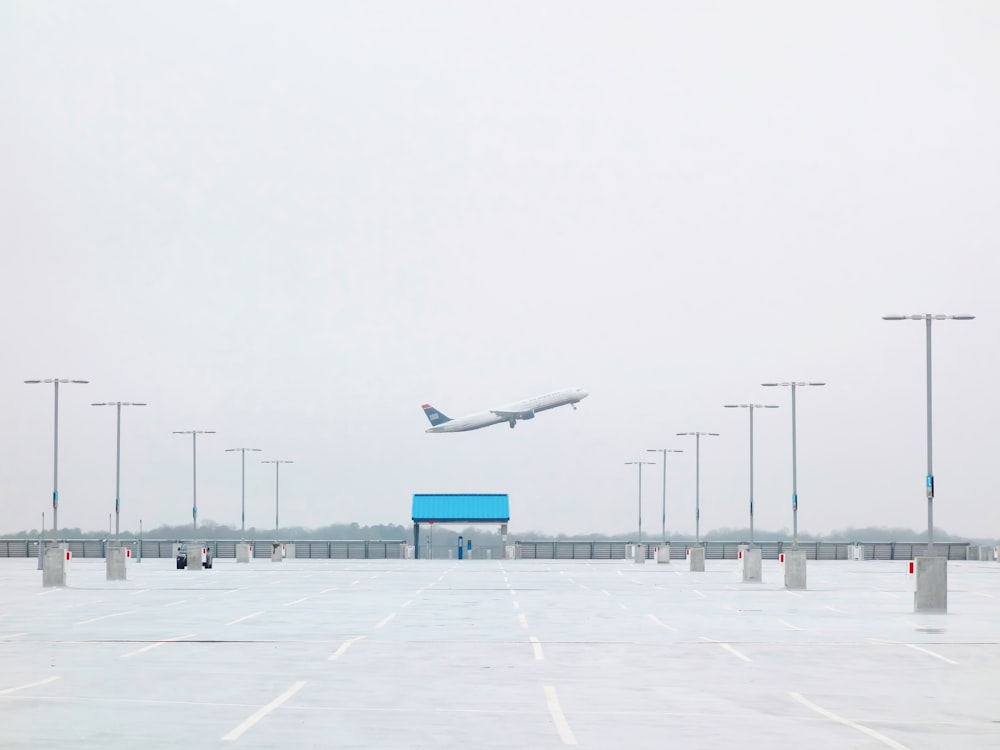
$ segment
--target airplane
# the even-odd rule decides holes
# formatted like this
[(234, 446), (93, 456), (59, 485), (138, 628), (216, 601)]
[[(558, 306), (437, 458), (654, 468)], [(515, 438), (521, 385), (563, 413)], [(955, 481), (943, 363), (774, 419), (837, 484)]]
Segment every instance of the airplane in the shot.
[(453, 419), (429, 404), (421, 405), (432, 426), (425, 432), (432, 433), (457, 432), (473, 430), (505, 422), (509, 423), (510, 428), (514, 428), (518, 420), (534, 419), (536, 413), (568, 404), (575, 410), (577, 403), (589, 395), (583, 388), (568, 388), (519, 401), (506, 406)]

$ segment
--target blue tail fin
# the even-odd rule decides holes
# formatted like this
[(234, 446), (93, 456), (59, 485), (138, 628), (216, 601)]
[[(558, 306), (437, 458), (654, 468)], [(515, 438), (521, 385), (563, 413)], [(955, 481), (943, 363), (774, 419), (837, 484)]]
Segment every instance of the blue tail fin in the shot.
[(436, 426), (451, 421), (451, 418), (445, 415), (429, 404), (424, 404), (422, 407), (432, 426)]

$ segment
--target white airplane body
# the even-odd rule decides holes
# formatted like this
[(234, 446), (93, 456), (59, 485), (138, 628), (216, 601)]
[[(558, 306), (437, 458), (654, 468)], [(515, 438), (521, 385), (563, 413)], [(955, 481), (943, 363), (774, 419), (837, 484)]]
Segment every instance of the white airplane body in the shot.
[(459, 418), (451, 419), (429, 404), (421, 406), (432, 425), (425, 432), (435, 433), (468, 431), (506, 422), (513, 428), (518, 420), (534, 419), (536, 413), (561, 406), (570, 405), (575, 409), (577, 403), (590, 394), (581, 388), (568, 388), (519, 401), (500, 408), (476, 413)]

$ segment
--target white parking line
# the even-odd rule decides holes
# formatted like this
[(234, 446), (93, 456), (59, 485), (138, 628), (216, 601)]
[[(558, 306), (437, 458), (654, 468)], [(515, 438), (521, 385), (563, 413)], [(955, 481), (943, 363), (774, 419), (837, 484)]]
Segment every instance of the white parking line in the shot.
[(626, 605), (623, 603), (619, 603), (619, 607), (624, 610), (627, 609)]
[(405, 608), (409, 606), (413, 603), (413, 600), (408, 600), (401, 605), (401, 608)]
[(698, 595), (703, 598), (707, 599), (708, 597), (705, 593), (699, 590), (694, 590), (694, 593)]
[(528, 624), (525, 615), (522, 613), (518, 614), (518, 619), (523, 629), (528, 629)]
[(915, 644), (911, 644), (907, 643), (906, 646), (917, 651), (921, 652), (945, 662), (950, 664), (957, 665), (959, 662), (953, 660), (926, 648)]
[(605, 589), (601, 589), (601, 593), (602, 593), (607, 596), (611, 596), (610, 592)]
[(535, 660), (543, 660), (544, 656), (540, 642), (537, 637), (531, 636), (529, 639), (532, 644)]
[(554, 724), (561, 740), (566, 745), (576, 745), (577, 743), (575, 736), (570, 728), (560, 705), (556, 691), (553, 686), (545, 686), (544, 690), (546, 697), (546, 701)]
[(825, 607), (826, 609), (836, 613), (843, 614), (849, 614), (849, 613), (845, 611), (832, 606), (826, 605)]
[(329, 593), (333, 591), (338, 590), (338, 587), (330, 587), (319, 592), (321, 595)]
[(259, 611), (249, 614), (226, 623), (226, 625), (234, 625), (247, 620), (251, 619), (260, 615), (264, 613), (264, 611)]
[(518, 603), (515, 599), (514, 601), (512, 601), (513, 608), (516, 610), (520, 609), (519, 601)]
[(0, 690), (0, 695), (5, 695), (50, 683), (62, 679), (58, 676), (53, 676), (30, 683), (15, 687)]
[(382, 628), (393, 619), (394, 619), (397, 613), (393, 612), (388, 615), (376, 624), (375, 628), (380, 629)]
[(703, 636), (699, 637), (705, 641), (717, 644), (723, 649), (728, 651), (742, 660), (748, 662), (752, 661), (750, 658), (729, 644), (720, 642), (714, 639)]
[(305, 601), (309, 598), (307, 597), (302, 597), (302, 598), (283, 604), (286, 607), (291, 606)]
[(194, 637), (194, 634), (188, 634), (155, 642), (135, 650), (126, 653), (120, 656), (121, 659), (125, 659), (147, 652), (171, 642), (175, 642), (189, 638)]
[(659, 619), (656, 615), (652, 614), (648, 614), (647, 617), (655, 624), (668, 630), (676, 633), (678, 629), (666, 623)]
[(27, 632), (16, 632), (14, 633), (8, 633), (0, 634), (0, 640), (9, 640), (17, 638), (24, 636), (28, 634)]
[(331, 661), (335, 661), (347, 651), (353, 643), (364, 639), (367, 637), (363, 635), (361, 636), (357, 636), (346, 641), (332, 654), (327, 659)]
[(268, 714), (280, 706), (295, 694), (306, 684), (304, 680), (295, 683), (283, 693), (266, 705), (261, 707), (243, 722), (220, 739), (223, 741), (233, 741), (238, 739), (248, 730)]
[(132, 614), (136, 611), (133, 610), (131, 611), (119, 612), (93, 618), (75, 623), (77, 625), (83, 625), (116, 617)]
[(140, 589), (133, 592), (132, 595), (137, 595), (144, 594), (148, 592), (148, 589)]
[(797, 631), (801, 631), (801, 628), (794, 625), (781, 618), (777, 618), (777, 621), (781, 624), (787, 629)]
[(789, 692), (789, 696), (811, 710), (831, 720), (854, 729), (867, 735), (897, 750), (908, 750), (907, 747), (876, 731), (837, 715), (813, 703), (798, 693), (793, 692)]
[(177, 606), (186, 602), (188, 600), (184, 599), (186, 600), (179, 600), (163, 605), (166, 607), (170, 607)]

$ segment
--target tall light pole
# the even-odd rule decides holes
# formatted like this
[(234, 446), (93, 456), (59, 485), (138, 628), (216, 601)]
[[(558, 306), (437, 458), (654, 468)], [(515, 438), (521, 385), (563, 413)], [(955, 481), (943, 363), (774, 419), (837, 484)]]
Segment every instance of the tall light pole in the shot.
[(696, 544), (700, 545), (700, 436), (719, 436), (720, 433), (694, 431), (696, 432), (685, 432), (675, 433), (679, 436), (694, 436), (696, 439)]
[(825, 382), (786, 381), (788, 382), (779, 382), (761, 383), (766, 387), (789, 387), (791, 391), (792, 444), (792, 498), (793, 520), (793, 542), (792, 549), (797, 549), (797, 510), (798, 506), (797, 483), (797, 452), (796, 429), (796, 388), (801, 387), (817, 387), (826, 385)]
[(638, 470), (638, 540), (640, 544), (642, 541), (642, 529), (641, 525), (642, 517), (642, 467), (645, 465), (653, 465), (653, 462), (637, 460), (638, 461), (625, 462), (625, 465), (636, 465)]
[(780, 408), (776, 405), (748, 403), (750, 404), (726, 404), (723, 408), (747, 408), (749, 412), (749, 439), (750, 443), (749, 456), (749, 494), (750, 544), (753, 545), (754, 541), (754, 433), (753, 429), (754, 423), (754, 411), (759, 408), (772, 409)]
[(146, 403), (138, 402), (126, 402), (118, 401), (116, 402), (100, 402), (90, 404), (93, 406), (115, 406), (117, 411), (116, 420), (116, 474), (115, 507), (115, 537), (116, 543), (120, 541), (119, 533), (120, 529), (120, 457), (121, 435), (121, 406), (146, 406)]
[(262, 460), (262, 463), (266, 464), (270, 463), (275, 465), (276, 472), (275, 479), (275, 530), (277, 531), (279, 527), (279, 470), (281, 464), (290, 464), (295, 462), (291, 460)]
[(245, 541), (245, 454), (247, 451), (256, 452), (261, 452), (260, 448), (234, 448), (232, 449), (224, 449), (228, 452), (235, 452), (237, 451), (241, 453), (241, 541)]
[(184, 431), (173, 431), (173, 434), (188, 434), (192, 435), (193, 447), (193, 502), (192, 506), (193, 522), (193, 528), (196, 533), (197, 527), (197, 473), (196, 469), (197, 463), (197, 455), (196, 451), (197, 437), (200, 434), (215, 434), (215, 430), (186, 430)]
[(684, 450), (666, 449), (647, 449), (647, 452), (658, 452), (663, 454), (663, 473), (662, 496), (662, 528), (661, 530), (662, 540), (665, 544), (667, 540), (665, 525), (666, 488), (666, 473), (667, 453), (680, 453)]
[(59, 389), (60, 383), (86, 384), (90, 381), (84, 380), (53, 378), (50, 379), (25, 380), (24, 383), (29, 384), (50, 383), (54, 385), (54, 456), (53, 479), (53, 536), (58, 528), (58, 421)]
[(926, 398), (927, 408), (926, 412), (927, 432), (927, 472), (925, 480), (927, 503), (928, 531), (928, 539), (927, 556), (933, 556), (933, 509), (934, 487), (932, 444), (932, 324), (933, 320), (972, 320), (976, 317), (972, 315), (915, 314), (911, 315), (889, 315), (883, 316), (883, 320), (926, 320)]

